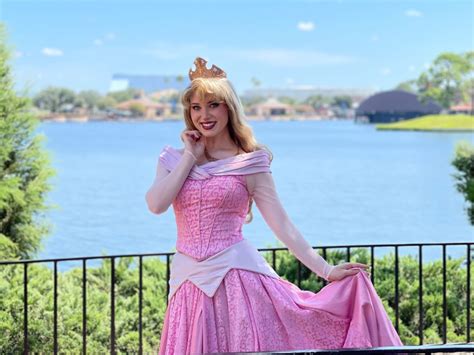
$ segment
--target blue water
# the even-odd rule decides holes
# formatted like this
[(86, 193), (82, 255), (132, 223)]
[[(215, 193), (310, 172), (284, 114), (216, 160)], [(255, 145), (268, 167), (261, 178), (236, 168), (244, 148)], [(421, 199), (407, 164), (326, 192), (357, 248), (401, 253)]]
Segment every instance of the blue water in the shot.
[[(304, 122), (251, 122), (257, 139), (268, 146), (274, 154), (272, 171), (281, 200), (293, 222), (312, 245), (371, 243), (474, 241), (474, 228), (469, 225), (464, 209), (465, 204), (462, 195), (455, 190), (451, 163), (457, 140), (473, 140), (473, 135), (467, 133), (377, 132), (373, 126), (357, 124), (347, 121), (310, 121)], [(172, 208), (162, 215), (153, 215), (147, 209), (144, 196), (153, 179), (159, 153), (165, 144), (181, 146), (179, 136), (183, 126), (181, 122), (139, 122), (133, 123), (95, 122), (91, 123), (42, 123), (38, 130), (47, 137), (46, 148), (51, 152), (52, 162), (57, 171), (48, 202), (57, 206), (47, 215), (54, 227), (52, 234), (44, 242), (44, 248), (38, 257), (47, 258), (132, 253), (165, 252), (174, 249), (176, 230)], [(254, 206), (254, 221), (244, 227), (244, 235), (257, 247), (275, 246), (277, 241)], [(452, 247), (455, 254), (465, 252)]]

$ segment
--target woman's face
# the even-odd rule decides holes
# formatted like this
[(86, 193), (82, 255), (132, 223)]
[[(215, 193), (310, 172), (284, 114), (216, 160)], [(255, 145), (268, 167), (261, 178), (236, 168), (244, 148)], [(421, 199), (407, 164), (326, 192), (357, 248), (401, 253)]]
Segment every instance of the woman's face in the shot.
[(212, 96), (205, 96), (202, 100), (196, 93), (191, 96), (190, 107), (190, 113), (193, 124), (204, 137), (215, 137), (227, 130), (228, 119), (228, 108), (225, 102), (218, 100)]

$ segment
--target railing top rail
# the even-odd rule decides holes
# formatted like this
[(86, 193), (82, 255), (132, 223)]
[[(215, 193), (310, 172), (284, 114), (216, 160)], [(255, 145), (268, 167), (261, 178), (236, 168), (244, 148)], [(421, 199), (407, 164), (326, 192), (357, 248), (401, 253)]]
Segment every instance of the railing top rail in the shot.
[[(474, 242), (431, 242), (429, 243), (394, 243), (372, 244), (359, 244), (337, 245), (329, 245), (313, 246), (313, 248), (318, 249), (329, 249), (348, 248), (346, 247), (353, 248), (359, 248), (378, 247), (376, 248), (385, 247), (393, 247), (397, 246), (400, 247), (423, 246), (444, 246), (442, 245), (451, 246), (459, 246), (474, 245)], [(284, 250), (288, 249), (285, 247), (272, 247), (268, 248), (259, 248), (259, 251)]]
[(111, 255), (93, 256), (73, 257), (59, 258), (37, 259), (16, 260), (4, 261), (0, 261), (0, 265), (7, 264), (20, 264), (41, 263), (54, 262), (71, 261), (75, 261), (108, 259), (128, 257), (144, 257), (161, 256), (174, 255), (174, 252), (163, 252), (161, 253), (155, 253), (133, 254), (121, 254)]
[[(288, 352), (277, 352), (267, 353), (263, 352), (259, 353), (248, 353), (251, 354), (276, 354), (280, 353), (305, 354), (351, 354), (355, 353), (370, 354), (389, 354), (412, 353), (440, 353), (463, 352), (474, 352), (474, 343), (449, 343), (447, 344), (442, 344), (415, 346), (384, 347), (366, 348), (347, 348), (343, 349), (319, 350), (316, 349), (300, 350)], [(227, 353), (230, 354), (243, 354), (241, 353)]]
[[(106, 255), (98, 256), (68, 257), (64, 258), (31, 259), (21, 260), (0, 260), (0, 265), (28, 264), (37, 263), (46, 263), (70, 261), (97, 260), (104, 259), (108, 259), (128, 257), (142, 257), (165, 256), (170, 256), (175, 254), (175, 252), (162, 252), (160, 253), (125, 254)], [(474, 242), (434, 242), (430, 243), (395, 243), (373, 244), (359, 244), (337, 245), (329, 245), (313, 246), (314, 249), (361, 248), (365, 248), (372, 247), (376, 248), (387, 247), (393, 247), (430, 246), (461, 246), (474, 245)], [(258, 248), (259, 251), (272, 251), (289, 250), (285, 247), (271, 247), (267, 248)]]

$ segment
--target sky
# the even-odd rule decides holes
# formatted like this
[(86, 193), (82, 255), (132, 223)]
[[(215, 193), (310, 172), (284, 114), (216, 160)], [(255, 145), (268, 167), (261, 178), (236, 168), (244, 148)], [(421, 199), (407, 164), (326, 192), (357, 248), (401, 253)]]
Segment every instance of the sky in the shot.
[(25, 0), (0, 0), (0, 21), (6, 25), (8, 43), (12, 48), (12, 64), (17, 88), (33, 93), (49, 86), (62, 86), (77, 91), (89, 89), (107, 93), (113, 73), (167, 75), (186, 75), (196, 56), (200, 56), (224, 69), (240, 93), (253, 87), (252, 78), (259, 79), (261, 88), (351, 88), (375, 90), (390, 90), (401, 82), (418, 77), (440, 53), (448, 51), (459, 53), (473, 50), (474, 24), (474, 0), (372, 1), (345, 0), (325, 1), (311, 1), (245, 0), (241, 1), (127, 0), (63, 0), (59, 1)]

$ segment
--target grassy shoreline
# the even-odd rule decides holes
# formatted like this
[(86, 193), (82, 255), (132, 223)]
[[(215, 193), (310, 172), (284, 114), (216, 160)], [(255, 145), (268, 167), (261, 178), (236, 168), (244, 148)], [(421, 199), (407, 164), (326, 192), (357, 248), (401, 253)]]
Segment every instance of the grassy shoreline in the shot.
[(377, 124), (375, 129), (380, 130), (415, 131), (440, 132), (474, 132), (474, 115), (428, 115), (417, 118), (386, 124)]

